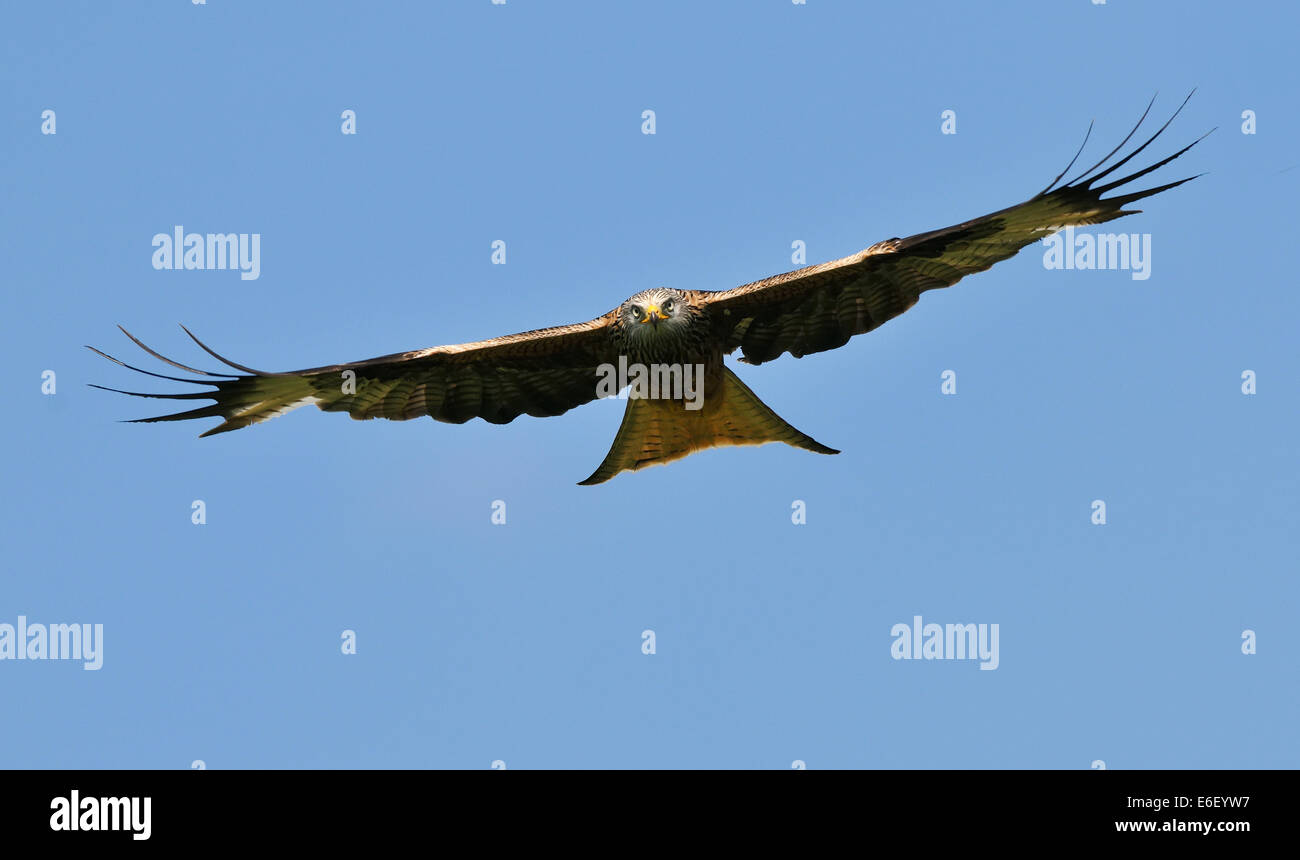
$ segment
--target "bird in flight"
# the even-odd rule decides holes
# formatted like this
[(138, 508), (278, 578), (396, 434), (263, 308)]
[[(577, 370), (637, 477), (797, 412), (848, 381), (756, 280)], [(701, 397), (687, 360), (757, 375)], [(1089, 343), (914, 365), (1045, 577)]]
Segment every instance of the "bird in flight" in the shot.
[[(723, 291), (681, 290), (663, 287), (640, 292), (593, 320), (468, 343), (397, 353), (367, 360), (287, 372), (261, 372), (222, 357), (185, 330), (202, 350), (238, 373), (214, 373), (183, 365), (164, 357), (122, 329), (131, 340), (156, 359), (201, 378), (190, 379), (143, 371), (89, 346), (96, 353), (127, 368), (156, 377), (206, 386), (212, 390), (157, 394), (104, 389), (137, 396), (177, 400), (213, 400), (211, 405), (137, 421), (152, 422), (215, 417), (225, 420), (201, 436), (241, 429), (308, 404), (361, 419), (405, 420), (425, 416), (458, 425), (476, 417), (502, 425), (523, 414), (539, 417), (555, 416), (623, 388), (629, 366), (636, 376), (618, 433), (604, 461), (581, 485), (598, 484), (626, 471), (666, 463), (712, 447), (780, 442), (822, 454), (839, 453), (791, 426), (762, 401), (723, 362), (739, 348), (742, 362), (758, 366), (788, 353), (796, 358), (841, 347), (854, 335), (869, 332), (912, 307), (923, 292), (952, 285), (1069, 226), (1096, 225), (1139, 211), (1122, 207), (1182, 184), (1195, 176), (1146, 189), (1102, 197), (1180, 157), (1205, 136), (1150, 166), (1099, 185), (1158, 138), (1187, 103), (1186, 98), (1171, 118), (1133, 152), (1109, 164), (1141, 126), (1152, 108), (1150, 103), (1136, 126), (1104, 159), (1061, 185), (1084, 146), (1048, 187), (1023, 203), (944, 229), (879, 242), (856, 254)], [(610, 383), (612, 368), (619, 368), (618, 385)]]

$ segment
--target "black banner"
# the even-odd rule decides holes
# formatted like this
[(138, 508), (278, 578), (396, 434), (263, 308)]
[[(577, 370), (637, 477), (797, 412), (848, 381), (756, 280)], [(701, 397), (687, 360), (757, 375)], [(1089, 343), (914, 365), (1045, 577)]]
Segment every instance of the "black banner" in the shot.
[(1292, 798), (1295, 772), (1193, 771), (871, 771), (791, 771), (764, 772), (596, 771), (575, 772), (285, 771), (97, 771), (9, 772), (0, 789), (0, 827), (6, 836), (53, 846), (268, 844), (277, 842), (334, 847), (347, 843), (365, 844), (402, 834), (475, 832), (494, 841), (540, 834), (573, 824), (585, 833), (647, 817), (655, 819), (655, 838), (664, 839), (697, 826), (702, 817), (740, 842), (776, 830), (810, 834), (852, 833), (856, 840), (923, 834), (927, 843), (995, 839), (1006, 844), (1054, 844), (1101, 840), (1180, 849), (1197, 842), (1228, 848), (1261, 834), (1284, 839), (1281, 819)]

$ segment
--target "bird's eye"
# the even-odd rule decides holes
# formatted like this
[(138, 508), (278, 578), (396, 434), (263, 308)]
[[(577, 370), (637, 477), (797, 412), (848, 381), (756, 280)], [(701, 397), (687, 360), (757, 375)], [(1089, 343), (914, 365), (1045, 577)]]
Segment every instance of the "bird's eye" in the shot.
[(632, 306), (632, 314), (634, 317), (639, 319), (643, 314), (642, 309), (638, 306)]
[(662, 310), (666, 313), (671, 313), (673, 308), (674, 304), (672, 300), (666, 300), (662, 305)]

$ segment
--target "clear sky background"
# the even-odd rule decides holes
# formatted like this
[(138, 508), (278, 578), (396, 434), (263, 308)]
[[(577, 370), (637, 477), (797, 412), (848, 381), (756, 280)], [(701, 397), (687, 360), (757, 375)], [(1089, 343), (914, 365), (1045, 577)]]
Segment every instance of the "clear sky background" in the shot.
[[(1278, 3), (1070, 2), (605, 2), (273, 3), (5, 3), (0, 10), (0, 254), (3, 286), (0, 623), (103, 623), (104, 668), (70, 662), (0, 661), (0, 767), (289, 768), (792, 767), (1117, 768), (1300, 767), (1297, 360), (1296, 199), (1300, 186), (1293, 8)], [(1144, 185), (1209, 172), (1107, 228), (1151, 234), (1152, 277), (1138, 282), (1125, 271), (1047, 271), (1040, 246), (923, 300), (908, 314), (834, 352), (736, 370), (786, 420), (844, 454), (832, 459), (779, 445), (716, 450), (590, 488), (574, 486), (600, 463), (620, 422), (621, 401), (506, 425), (361, 422), (309, 408), (241, 432), (197, 440), (210, 423), (122, 425), (167, 407), (85, 387), (169, 390), (85, 351), (86, 343), (164, 373), (114, 328), (119, 322), (168, 356), (218, 370), (176, 327), (182, 321), (223, 354), (255, 367), (282, 371), (590, 319), (651, 285), (718, 290), (791, 269), (791, 242), (806, 241), (809, 264), (995, 210), (1032, 196), (1067, 163), (1094, 118), (1089, 165), (1124, 137), (1154, 93), (1161, 123), (1194, 86), (1198, 94), (1148, 154), (1160, 158), (1217, 125), (1217, 133)], [(152, 269), (153, 234), (186, 231), (261, 233), (261, 275)], [(892, 626), (924, 621), (999, 624), (1000, 664), (891, 659)], [(342, 631), (356, 631), (358, 654), (341, 654)], [(495, 239), (507, 241), (507, 265), (490, 263)], [(956, 371), (957, 394), (940, 394), (943, 371)], [(357, 112), (357, 135), (340, 133), (346, 109)], [(205, 501), (207, 524), (191, 524), (192, 501)], [(1241, 393), (1243, 370), (1255, 371), (1258, 394)], [(506, 525), (491, 524), (493, 500), (506, 502)], [(40, 133), (45, 109), (56, 111), (56, 135)], [(943, 111), (956, 112), (957, 134), (941, 134)], [(1107, 524), (1091, 523), (1095, 499), (1107, 502)], [(56, 371), (56, 394), (42, 394), (42, 371)], [(641, 134), (645, 109), (656, 111), (656, 135)], [(1241, 653), (1245, 630), (1257, 634), (1258, 654)], [(656, 654), (642, 654), (642, 631), (656, 632)], [(806, 503), (807, 524), (791, 523), (793, 501)], [(1242, 134), (1244, 110), (1256, 112), (1257, 134)]]

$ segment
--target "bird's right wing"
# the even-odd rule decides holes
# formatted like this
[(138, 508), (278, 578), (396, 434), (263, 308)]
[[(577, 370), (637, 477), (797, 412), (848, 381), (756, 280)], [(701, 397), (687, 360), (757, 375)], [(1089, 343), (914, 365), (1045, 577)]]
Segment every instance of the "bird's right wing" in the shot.
[(177, 400), (214, 400), (212, 405), (136, 421), (149, 422), (221, 417), (225, 422), (204, 432), (202, 436), (238, 429), (313, 403), (323, 410), (347, 412), (356, 419), (382, 418), (405, 420), (426, 415), (443, 422), (462, 423), (474, 417), (502, 425), (522, 414), (553, 417), (597, 398), (600, 365), (610, 361), (614, 353), (609, 334), (614, 312), (590, 321), (468, 343), (394, 354), (357, 362), (278, 373), (258, 371), (223, 358), (185, 330), (203, 350), (241, 374), (213, 373), (182, 365), (157, 353), (123, 329), (129, 338), (155, 358), (203, 378), (188, 379), (143, 371), (89, 346), (95, 352), (127, 368), (156, 377), (208, 386), (215, 390), (154, 394), (93, 386), (136, 396)]

